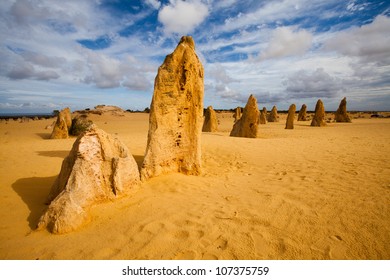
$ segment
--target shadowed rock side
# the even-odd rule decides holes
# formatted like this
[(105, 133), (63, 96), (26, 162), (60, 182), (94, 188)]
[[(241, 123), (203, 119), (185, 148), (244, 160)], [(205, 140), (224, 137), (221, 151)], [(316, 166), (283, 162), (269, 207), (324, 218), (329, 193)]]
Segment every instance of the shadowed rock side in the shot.
[(298, 115), (298, 119), (296, 120), (301, 121), (306, 121), (307, 119), (307, 106), (304, 104), (303, 104), (300, 110)]
[(313, 118), (311, 124), (311, 126), (322, 127), (322, 126), (326, 126), (325, 117), (325, 111), (323, 103), (320, 98), (316, 104), (314, 117)]
[(251, 94), (243, 111), (242, 117), (235, 123), (231, 132), (229, 136), (239, 137), (256, 138), (258, 133), (258, 125), (260, 112), (259, 112), (256, 98)]
[(346, 122), (350, 123), (351, 122), (351, 118), (349, 116), (347, 112), (347, 110), (346, 105), (347, 107), (346, 97), (344, 97), (341, 101), (337, 110), (335, 114), (335, 121), (338, 122)]
[(205, 113), (205, 117), (202, 129), (203, 132), (216, 132), (218, 129), (218, 122), (216, 112), (214, 111), (212, 106), (208, 106)]
[(276, 106), (273, 106), (273, 107), (268, 117), (268, 122), (277, 122), (279, 121), (279, 117), (278, 115)]
[(201, 135), (203, 120), (204, 72), (203, 67), (195, 52), (195, 44), (191, 36), (184, 36), (174, 51), (174, 52), (166, 57), (164, 62), (159, 68), (155, 81), (154, 92), (150, 108), (148, 141), (144, 160), (141, 171), (141, 178), (142, 180), (165, 173), (174, 172), (178, 172), (190, 175), (200, 175), (201, 167)]
[(291, 104), (288, 111), (288, 116), (287, 116), (285, 129), (294, 129), (294, 122), (295, 116), (296, 106), (295, 104)]
[(63, 114), (68, 130), (69, 131), (72, 125), (72, 118), (70, 109), (67, 107), (62, 110)]
[(236, 107), (234, 112), (233, 114), (234, 122), (237, 122), (242, 116), (242, 108), (240, 107)]
[(263, 108), (260, 112), (259, 124), (266, 124), (267, 120), (266, 122), (267, 111), (266, 107), (263, 107)]
[(80, 116), (76, 116), (72, 121), (72, 125), (69, 131), (69, 135), (75, 136), (79, 136), (82, 133), (89, 129), (89, 128), (93, 123), (92, 121), (87, 118), (87, 116), (81, 115)]
[(65, 108), (65, 109), (60, 111), (57, 117), (56, 123), (54, 125), (52, 133), (50, 137), (52, 139), (64, 139), (68, 138), (68, 130), (70, 129), (72, 122), (69, 108)]
[(75, 230), (89, 220), (89, 208), (97, 203), (111, 200), (130, 192), (136, 190), (140, 181), (137, 163), (130, 153), (125, 145), (102, 130), (93, 125), (83, 134), (78, 137), (73, 146), (69, 154), (63, 161), (60, 173), (53, 185), (50, 193), (48, 197), (49, 206), (39, 220), (37, 228), (42, 229), (46, 228), (53, 233), (66, 233)]

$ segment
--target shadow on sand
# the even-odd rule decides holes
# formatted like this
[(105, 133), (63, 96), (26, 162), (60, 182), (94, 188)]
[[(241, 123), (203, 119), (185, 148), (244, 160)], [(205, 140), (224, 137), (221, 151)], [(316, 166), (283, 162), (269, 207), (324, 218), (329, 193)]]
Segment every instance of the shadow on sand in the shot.
[(37, 133), (35, 134), (43, 139), (50, 139), (51, 134), (49, 133)]
[(34, 230), (36, 229), (37, 223), (44, 210), (47, 206), (45, 203), (48, 195), (50, 191), (51, 187), (55, 180), (57, 176), (50, 177), (35, 177), (18, 179), (15, 183), (12, 184), (12, 187), (15, 191), (22, 199), (26, 204), (30, 210), (30, 214), (27, 218), (30, 228)]
[(144, 155), (133, 155), (134, 158), (137, 163), (139, 171), (140, 169), (141, 171), (142, 164), (144, 159)]
[(70, 151), (68, 150), (61, 150), (57, 151), (37, 151), (37, 153), (39, 156), (54, 157), (58, 157), (63, 159), (69, 155)]

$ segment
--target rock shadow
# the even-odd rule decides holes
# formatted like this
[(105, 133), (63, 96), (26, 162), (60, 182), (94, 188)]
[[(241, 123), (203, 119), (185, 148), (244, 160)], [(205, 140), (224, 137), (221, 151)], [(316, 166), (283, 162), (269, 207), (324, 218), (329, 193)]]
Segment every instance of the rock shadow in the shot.
[(60, 150), (56, 151), (37, 151), (37, 153), (39, 156), (54, 157), (58, 157), (63, 159), (69, 155), (70, 151), (68, 150)]
[(138, 169), (141, 170), (142, 164), (144, 160), (144, 155), (133, 155), (134, 158), (138, 166)]
[(51, 133), (37, 133), (35, 134), (43, 139), (50, 139)]
[(30, 213), (27, 220), (31, 229), (35, 230), (39, 219), (43, 212), (47, 206), (45, 203), (48, 195), (50, 191), (51, 187), (55, 180), (57, 176), (53, 176), (51, 177), (39, 177), (23, 178), (19, 179), (12, 184), (12, 187), (14, 190), (21, 198), (28, 207), (30, 211)]

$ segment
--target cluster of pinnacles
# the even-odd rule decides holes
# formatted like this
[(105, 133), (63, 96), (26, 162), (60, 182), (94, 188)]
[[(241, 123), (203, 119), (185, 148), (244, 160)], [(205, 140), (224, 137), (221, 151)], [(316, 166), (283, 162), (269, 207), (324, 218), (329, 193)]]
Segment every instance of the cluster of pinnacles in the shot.
[[(241, 112), (240, 107), (237, 107), (233, 116), (235, 121), (233, 128), (229, 136), (257, 138), (258, 128), (257, 124), (266, 124), (266, 118), (270, 122), (278, 122), (279, 118), (276, 106), (273, 107), (267, 118), (267, 111), (265, 107), (259, 113), (256, 98), (251, 94), (243, 111), (241, 118), (237, 118)], [(315, 126), (319, 127), (326, 126), (325, 115), (325, 109), (322, 101), (319, 99), (316, 104), (314, 115), (311, 122), (311, 126)], [(346, 97), (343, 98), (335, 115), (335, 122), (352, 122), (347, 112), (346, 105)], [(296, 105), (291, 103), (288, 112), (285, 129), (294, 129), (294, 124), (296, 109)], [(297, 121), (308, 121), (307, 110), (307, 106), (303, 104), (298, 114)]]
[[(118, 140), (89, 122), (84, 122), (77, 118), (72, 120), (69, 108), (62, 110), (58, 115), (51, 138), (55, 139), (66, 138), (72, 133), (72, 129), (80, 125), (84, 130), (76, 140), (69, 154), (63, 161), (60, 173), (53, 185), (47, 201), (49, 205), (39, 220), (37, 228), (42, 229), (46, 228), (53, 233), (65, 233), (75, 230), (89, 220), (89, 210), (94, 204), (113, 199), (137, 191), (140, 182), (161, 174), (176, 172), (197, 176), (201, 171), (201, 132), (217, 132), (218, 124), (216, 113), (210, 105), (203, 116), (204, 74), (203, 67), (195, 51), (195, 43), (191, 37), (183, 36), (173, 53), (167, 56), (158, 71), (155, 81), (154, 91), (150, 109), (148, 139), (144, 158), (140, 171), (136, 162), (127, 147)], [(251, 94), (244, 109), (237, 107), (234, 113), (235, 122), (229, 136), (254, 138), (258, 137), (258, 125), (267, 123), (267, 111), (265, 107), (259, 112), (256, 98)], [(323, 104), (318, 100), (311, 126), (325, 126), (325, 112)], [(336, 121), (350, 121), (346, 109), (346, 101), (344, 97), (336, 114)], [(293, 103), (289, 109), (285, 129), (293, 129), (296, 107)], [(275, 105), (268, 115), (268, 122), (279, 122), (279, 117)], [(307, 120), (306, 105), (303, 105), (298, 116), (299, 121)]]

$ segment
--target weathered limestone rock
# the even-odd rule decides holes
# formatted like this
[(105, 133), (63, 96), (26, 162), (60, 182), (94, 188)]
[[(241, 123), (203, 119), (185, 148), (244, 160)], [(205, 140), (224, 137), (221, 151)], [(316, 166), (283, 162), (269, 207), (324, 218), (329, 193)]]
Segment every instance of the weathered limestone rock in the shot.
[(266, 107), (263, 107), (263, 108), (260, 112), (259, 124), (266, 124), (267, 120), (266, 122), (267, 111)]
[(51, 135), (50, 138), (53, 139), (64, 139), (68, 138), (68, 133), (71, 128), (72, 124), (72, 121), (70, 109), (67, 107), (59, 112), (58, 116)]
[(69, 131), (72, 125), (72, 118), (70, 109), (67, 107), (65, 108), (61, 111), (65, 120), (68, 130)]
[(273, 106), (273, 107), (268, 117), (268, 122), (277, 122), (279, 121), (279, 117), (278, 115), (276, 106)]
[(234, 122), (236, 123), (242, 116), (242, 109), (241, 107), (237, 107), (236, 109), (235, 107), (235, 110), (233, 114)]
[(288, 116), (287, 116), (285, 129), (293, 129), (294, 127), (294, 122), (295, 116), (296, 106), (295, 104), (291, 104), (288, 111)]
[(296, 120), (301, 121), (306, 121), (307, 119), (307, 106), (304, 104), (303, 104), (300, 110), (298, 115), (298, 119)]
[(346, 97), (344, 97), (340, 103), (339, 107), (335, 114), (335, 121), (338, 122), (351, 122), (351, 119), (348, 114), (347, 111), (346, 104), (347, 106)]
[(203, 67), (195, 52), (195, 44), (191, 36), (184, 36), (179, 43), (174, 52), (166, 57), (164, 62), (159, 68), (155, 81), (154, 92), (150, 108), (148, 141), (144, 160), (141, 171), (141, 179), (144, 180), (160, 174), (172, 172), (178, 172), (190, 175), (200, 175), (201, 167), (201, 135), (203, 120), (204, 72)]
[(205, 117), (202, 129), (203, 132), (216, 132), (218, 129), (218, 122), (216, 112), (214, 111), (212, 106), (208, 106), (205, 113)]
[(325, 117), (325, 111), (323, 103), (320, 98), (317, 102), (315, 109), (315, 113), (311, 123), (311, 126), (322, 127), (322, 126), (326, 126)]
[(258, 124), (260, 112), (259, 112), (256, 98), (251, 94), (243, 111), (242, 117), (235, 123), (231, 132), (229, 136), (239, 137), (256, 138), (258, 133)]
[(48, 197), (49, 206), (39, 220), (37, 228), (42, 229), (46, 228), (53, 233), (65, 233), (75, 230), (89, 220), (89, 208), (97, 203), (111, 200), (136, 190), (140, 181), (137, 163), (128, 150), (120, 141), (93, 125), (88, 131), (78, 137), (74, 144), (70, 153), (63, 161), (60, 173), (53, 185), (50, 193)]
[(66, 118), (66, 112), (60, 111), (57, 117), (57, 119), (55, 125), (54, 125), (52, 133), (50, 137), (52, 139), (64, 139), (68, 138), (68, 127)]

